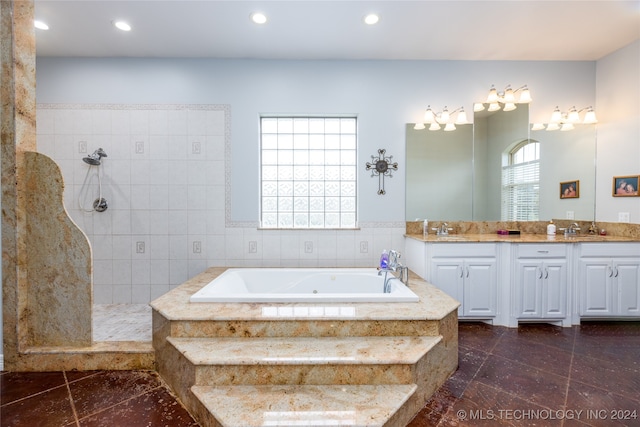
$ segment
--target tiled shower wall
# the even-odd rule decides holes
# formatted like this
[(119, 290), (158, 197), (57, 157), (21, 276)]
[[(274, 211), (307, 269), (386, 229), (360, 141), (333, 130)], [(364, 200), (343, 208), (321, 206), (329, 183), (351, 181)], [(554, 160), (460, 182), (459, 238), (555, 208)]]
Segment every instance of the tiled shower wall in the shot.
[[(121, 303), (147, 303), (211, 266), (266, 267), (323, 267), (376, 266), (380, 251), (385, 248), (402, 249), (405, 223), (362, 224), (359, 230), (276, 231), (259, 229), (256, 223), (233, 223), (229, 203), (233, 186), (230, 180), (231, 154), (230, 107), (226, 105), (78, 105), (41, 104), (37, 106), (37, 137), (38, 151), (53, 158), (60, 167), (65, 181), (64, 203), (69, 214), (91, 241), (94, 267), (94, 302), (98, 304)], [(99, 167), (86, 165), (81, 159), (100, 147), (108, 154)], [(102, 182), (102, 196), (109, 203), (105, 212), (88, 212), (99, 193), (98, 172)], [(256, 134), (256, 151), (260, 143)]]

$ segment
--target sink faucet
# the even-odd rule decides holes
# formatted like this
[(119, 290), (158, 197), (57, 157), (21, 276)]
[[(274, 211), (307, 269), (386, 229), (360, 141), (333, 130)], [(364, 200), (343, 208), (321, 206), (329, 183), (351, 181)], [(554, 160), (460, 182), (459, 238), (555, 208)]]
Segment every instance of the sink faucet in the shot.
[(564, 233), (566, 237), (567, 236), (576, 236), (577, 233), (576, 232), (580, 230), (580, 228), (578, 224), (574, 222), (566, 228)]
[(432, 229), (435, 230), (437, 235), (441, 236), (445, 236), (449, 234), (449, 231), (451, 231), (454, 229), (448, 227), (448, 223), (444, 222), (437, 228)]
[[(385, 274), (384, 287), (384, 293), (390, 293), (390, 287), (389, 283), (391, 279), (396, 279), (400, 280), (403, 284), (408, 285), (409, 279), (408, 267), (404, 266), (398, 261), (402, 254), (392, 249), (389, 253), (389, 259), (388, 264), (386, 268), (380, 268), (378, 272), (378, 276), (380, 276), (384, 273)], [(391, 277), (387, 277), (389, 273), (391, 273)]]

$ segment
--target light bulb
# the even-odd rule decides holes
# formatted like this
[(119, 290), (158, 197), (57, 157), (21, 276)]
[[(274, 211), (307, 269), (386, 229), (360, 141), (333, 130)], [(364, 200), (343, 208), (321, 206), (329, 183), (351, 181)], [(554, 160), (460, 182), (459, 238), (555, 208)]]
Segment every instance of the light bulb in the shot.
[(424, 122), (427, 123), (431, 123), (435, 122), (435, 116), (433, 112), (430, 107), (431, 106), (428, 106), (425, 112), (424, 117)]
[(475, 112), (483, 111), (485, 108), (483, 103), (475, 103), (473, 109), (474, 113)]
[(415, 130), (421, 130), (425, 129), (425, 127), (424, 123), (416, 123), (413, 128)]
[(465, 109), (462, 109), (458, 112), (455, 123), (458, 124), (467, 124), (468, 122), (467, 116), (465, 111), (463, 110)]
[(529, 89), (525, 86), (524, 86), (519, 99), (519, 103), (528, 103), (532, 102), (532, 100)]
[(440, 116), (440, 122), (442, 123), (446, 123), (449, 121), (450, 117), (450, 115), (446, 106), (445, 106)]
[(534, 123), (532, 126), (531, 130), (534, 131), (541, 130), (545, 128), (543, 123)]
[(589, 109), (586, 113), (585, 116), (583, 123), (586, 124), (594, 124), (598, 122), (596, 115), (594, 111), (590, 106)]
[(487, 98), (487, 103), (494, 103), (498, 101), (498, 96), (497, 91), (493, 85), (492, 85), (490, 89), (489, 94)]
[(489, 104), (488, 111), (490, 111), (491, 112), (500, 110), (501, 108), (498, 102), (494, 102)]
[(559, 123), (562, 119), (562, 114), (559, 109), (559, 107), (556, 107), (551, 116), (551, 120), (549, 120), (553, 123)]
[(429, 129), (431, 131), (436, 131), (441, 129), (440, 125), (436, 122), (435, 121), (431, 123)]
[(512, 111), (516, 109), (518, 107), (514, 104), (516, 103), (506, 103), (503, 109), (503, 111)]
[(255, 12), (257, 13), (253, 13), (251, 16), (252, 21), (257, 24), (265, 24), (267, 21), (267, 17), (263, 13)]
[(503, 99), (503, 103), (514, 103), (515, 101), (515, 97), (512, 89), (509, 84), (505, 90), (505, 93)]
[(557, 130), (561, 127), (556, 123), (549, 123), (547, 126), (546, 130), (548, 131), (552, 131)]
[(573, 123), (567, 122), (569, 123), (563, 123), (560, 130), (563, 131), (569, 131), (574, 129), (575, 128)]
[(567, 118), (569, 122), (573, 123), (577, 123), (580, 121), (579, 114), (574, 105), (569, 111), (568, 114)]
[(456, 127), (454, 123), (447, 123), (445, 126), (444, 131), (452, 131), (456, 130)]

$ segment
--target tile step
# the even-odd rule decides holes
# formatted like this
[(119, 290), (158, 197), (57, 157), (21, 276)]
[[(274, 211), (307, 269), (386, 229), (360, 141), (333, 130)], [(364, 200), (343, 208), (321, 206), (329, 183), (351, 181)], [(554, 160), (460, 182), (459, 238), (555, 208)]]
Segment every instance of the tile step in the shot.
[(375, 364), (379, 365), (394, 364), (413, 365), (432, 348), (441, 341), (442, 337), (398, 336), (400, 337), (334, 337), (312, 338), (308, 337), (266, 338), (188, 338), (166, 337), (168, 341), (191, 363), (196, 366), (219, 365), (333, 365)]
[(413, 394), (417, 387), (414, 383), (404, 385), (355, 385), (255, 386), (228, 386), (222, 387), (192, 386), (191, 391), (220, 424), (226, 427), (247, 427), (271, 425), (282, 425), (317, 426), (338, 425), (382, 427), (402, 406)]

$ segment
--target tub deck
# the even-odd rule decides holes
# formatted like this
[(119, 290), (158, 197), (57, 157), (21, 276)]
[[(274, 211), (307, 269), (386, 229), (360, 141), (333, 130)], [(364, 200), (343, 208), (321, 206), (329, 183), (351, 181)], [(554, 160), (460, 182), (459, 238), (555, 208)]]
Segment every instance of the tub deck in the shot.
[[(203, 426), (263, 425), (265, 414), (291, 423), (296, 417), (348, 415), (350, 425), (362, 425), (360, 415), (367, 413), (367, 425), (384, 426), (405, 426), (422, 407), (431, 395), (457, 369), (457, 308), (459, 303), (415, 275), (411, 275), (410, 287), (421, 299), (417, 303), (189, 303), (189, 297), (227, 269), (212, 268), (151, 303), (153, 310), (153, 341), (159, 373)], [(252, 399), (246, 399), (247, 390), (251, 390)], [(366, 402), (382, 402), (377, 410), (375, 405)]]

